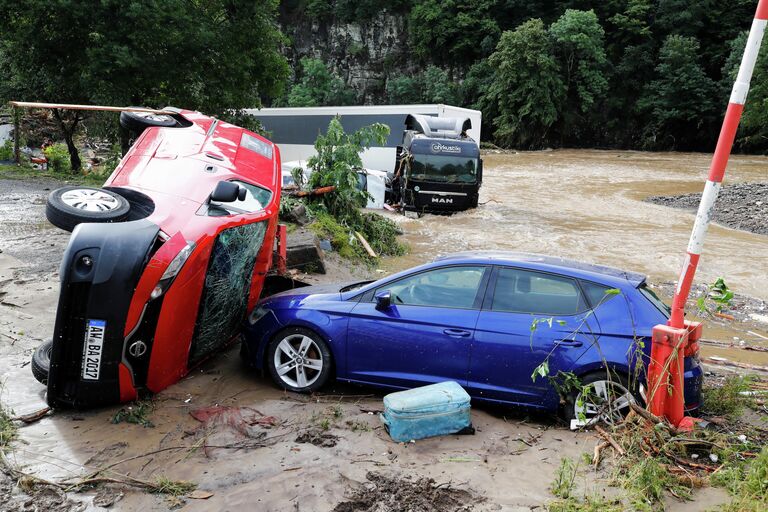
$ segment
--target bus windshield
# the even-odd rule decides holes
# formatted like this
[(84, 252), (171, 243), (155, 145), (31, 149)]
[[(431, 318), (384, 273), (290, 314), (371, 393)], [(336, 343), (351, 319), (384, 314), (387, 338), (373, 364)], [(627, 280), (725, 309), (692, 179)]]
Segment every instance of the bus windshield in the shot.
[(467, 183), (475, 183), (477, 179), (478, 158), (474, 157), (455, 155), (413, 154), (411, 163), (410, 178), (416, 180), (443, 182), (450, 183), (454, 182)]

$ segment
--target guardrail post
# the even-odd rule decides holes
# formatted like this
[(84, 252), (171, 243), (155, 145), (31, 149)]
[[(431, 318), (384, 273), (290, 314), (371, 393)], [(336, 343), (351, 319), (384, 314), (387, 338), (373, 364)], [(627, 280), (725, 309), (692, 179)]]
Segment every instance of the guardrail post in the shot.
[(750, 83), (768, 19), (768, 0), (759, 0), (756, 13), (749, 35), (738, 74), (732, 92), (694, 224), (673, 300), (671, 317), (667, 325), (658, 325), (653, 328), (651, 358), (648, 374), (648, 405), (650, 412), (661, 417), (665, 417), (677, 427), (683, 419), (684, 402), (682, 373), (683, 355), (693, 352), (689, 344), (696, 341), (690, 335), (692, 328), (701, 334), (701, 327), (684, 321), (684, 310), (695, 274), (717, 197), (719, 193), (749, 89)]

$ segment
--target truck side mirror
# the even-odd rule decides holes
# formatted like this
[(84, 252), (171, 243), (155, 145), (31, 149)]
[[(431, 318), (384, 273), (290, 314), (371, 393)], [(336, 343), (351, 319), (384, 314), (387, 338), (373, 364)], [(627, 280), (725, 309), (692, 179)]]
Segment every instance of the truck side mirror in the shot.
[(483, 171), (483, 161), (481, 158), (478, 160), (477, 177), (477, 181), (480, 182), (482, 181)]

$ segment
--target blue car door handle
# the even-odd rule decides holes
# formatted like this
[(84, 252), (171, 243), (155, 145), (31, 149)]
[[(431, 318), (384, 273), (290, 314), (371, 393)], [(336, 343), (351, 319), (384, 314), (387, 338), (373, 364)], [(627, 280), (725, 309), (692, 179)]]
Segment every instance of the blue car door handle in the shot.
[(458, 329), (453, 329), (449, 328), (443, 330), (443, 333), (449, 336), (453, 337), (462, 338), (469, 337), (471, 334), (471, 332), (466, 330)]
[(557, 346), (568, 347), (581, 347), (583, 344), (583, 342), (579, 340), (569, 339), (563, 339), (559, 340), (555, 340), (554, 344)]

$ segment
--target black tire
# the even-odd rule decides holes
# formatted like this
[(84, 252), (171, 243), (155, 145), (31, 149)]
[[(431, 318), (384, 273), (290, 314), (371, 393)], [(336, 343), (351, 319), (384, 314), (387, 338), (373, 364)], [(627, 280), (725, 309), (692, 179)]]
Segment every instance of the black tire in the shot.
[[(276, 385), (283, 389), (299, 393), (312, 393), (321, 388), (330, 378), (332, 371), (333, 361), (331, 352), (326, 342), (316, 333), (308, 329), (297, 327), (292, 327), (279, 332), (271, 341), (266, 352), (266, 365), (269, 373)], [(298, 376), (298, 369), (289, 370), (284, 376), (280, 376), (276, 367), (275, 356), (279, 347), (283, 341), (291, 339), (290, 344), (300, 344), (302, 338), (309, 338), (314, 345), (309, 347), (307, 352), (302, 357), (307, 361), (322, 361), (320, 370), (313, 370), (310, 366), (302, 370), (311, 381), (301, 386)], [(288, 364), (292, 360), (284, 353), (279, 354)]]
[(120, 113), (119, 121), (121, 126), (134, 134), (141, 134), (147, 127), (176, 127), (179, 125), (176, 119), (170, 115), (162, 114), (154, 114), (147, 112), (134, 112), (124, 111)]
[(45, 385), (47, 385), (50, 363), (50, 355), (52, 347), (52, 341), (50, 340), (40, 345), (33, 354), (31, 361), (31, 371), (36, 380)]
[[(125, 219), (130, 209), (130, 204), (124, 197), (109, 190), (82, 186), (70, 186), (57, 189), (50, 193), (46, 207), (46, 217), (53, 225), (67, 231), (72, 231), (79, 223), (94, 223), (119, 222)], [(96, 192), (104, 194), (112, 199), (104, 203), (111, 209), (105, 210), (88, 210), (76, 206), (70, 195), (81, 193), (85, 195)], [(65, 194), (70, 193), (69, 199)]]
[[(637, 404), (642, 405), (643, 401), (638, 392), (635, 386), (630, 386), (629, 380), (625, 374), (615, 372), (611, 371), (610, 380), (617, 388), (622, 388), (630, 393)], [(569, 422), (577, 418), (576, 405), (582, 390), (572, 390), (565, 400), (564, 411), (564, 418)], [(593, 384), (599, 381), (608, 381), (608, 376), (606, 370), (599, 370), (585, 375), (581, 378), (581, 383), (583, 387)], [(620, 411), (622, 416), (626, 416), (631, 408), (627, 407)], [(587, 419), (591, 418), (588, 415)]]

